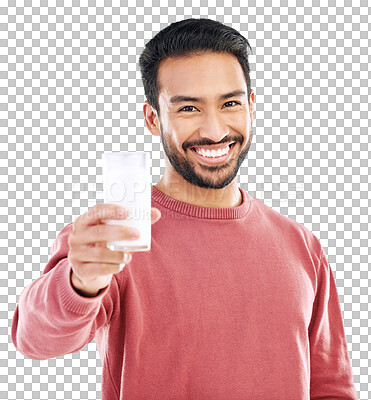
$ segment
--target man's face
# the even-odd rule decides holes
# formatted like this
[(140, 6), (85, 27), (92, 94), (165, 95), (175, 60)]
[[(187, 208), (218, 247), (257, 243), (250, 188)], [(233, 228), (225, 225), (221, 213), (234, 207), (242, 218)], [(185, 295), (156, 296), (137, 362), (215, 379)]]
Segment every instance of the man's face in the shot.
[[(159, 127), (165, 154), (170, 164), (179, 175), (189, 182), (197, 186), (205, 188), (220, 189), (225, 187), (232, 182), (248, 152), (252, 139), (253, 107), (254, 93), (252, 95), (250, 108), (247, 99), (247, 87), (242, 68), (236, 58), (230, 55), (213, 53), (175, 59), (171, 58), (165, 60), (159, 67), (158, 76), (160, 90), (159, 97), (160, 116)], [(193, 146), (198, 146), (196, 152)], [(218, 152), (208, 153), (213, 150)]]

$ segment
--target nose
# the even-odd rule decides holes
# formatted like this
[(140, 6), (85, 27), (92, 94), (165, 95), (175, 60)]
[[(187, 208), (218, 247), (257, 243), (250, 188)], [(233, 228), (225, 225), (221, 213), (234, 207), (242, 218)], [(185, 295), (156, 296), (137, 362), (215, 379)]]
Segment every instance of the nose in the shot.
[(199, 133), (200, 137), (204, 138), (216, 143), (220, 142), (223, 138), (229, 134), (229, 128), (223, 119), (218, 113), (214, 111), (209, 111), (205, 113), (202, 119), (201, 124), (199, 128)]

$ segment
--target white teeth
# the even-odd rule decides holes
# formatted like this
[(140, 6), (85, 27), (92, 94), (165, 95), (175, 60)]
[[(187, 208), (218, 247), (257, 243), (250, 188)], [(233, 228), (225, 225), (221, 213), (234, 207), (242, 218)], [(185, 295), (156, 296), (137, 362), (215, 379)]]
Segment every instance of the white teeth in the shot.
[(226, 147), (222, 149), (218, 149), (217, 151), (213, 150), (212, 151), (208, 150), (200, 149), (195, 149), (197, 153), (203, 156), (213, 158), (222, 156), (228, 153), (229, 149), (229, 146), (226, 146)]

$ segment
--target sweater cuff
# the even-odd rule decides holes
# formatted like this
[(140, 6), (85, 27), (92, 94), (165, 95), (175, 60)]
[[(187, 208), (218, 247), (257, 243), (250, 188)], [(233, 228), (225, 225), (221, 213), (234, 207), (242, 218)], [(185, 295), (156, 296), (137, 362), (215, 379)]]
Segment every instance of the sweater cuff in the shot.
[(81, 314), (86, 314), (95, 310), (100, 306), (102, 299), (109, 289), (109, 285), (100, 291), (98, 295), (94, 297), (84, 297), (77, 293), (73, 287), (71, 281), (71, 275), (72, 267), (67, 257), (66, 259), (61, 260), (56, 267), (56, 279), (58, 296), (64, 308), (74, 313)]

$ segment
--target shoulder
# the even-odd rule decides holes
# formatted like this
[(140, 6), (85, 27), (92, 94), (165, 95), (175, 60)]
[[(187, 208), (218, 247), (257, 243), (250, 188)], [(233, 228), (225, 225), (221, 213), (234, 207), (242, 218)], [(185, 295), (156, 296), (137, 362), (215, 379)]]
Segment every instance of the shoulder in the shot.
[(253, 204), (252, 209), (253, 219), (252, 223), (256, 223), (260, 225), (262, 229), (270, 230), (275, 236), (279, 235), (284, 241), (291, 240), (295, 243), (304, 245), (311, 251), (319, 255), (322, 250), (320, 242), (314, 233), (310, 231), (307, 227), (291, 218), (288, 217), (280, 213), (266, 204), (262, 201), (250, 195)]

